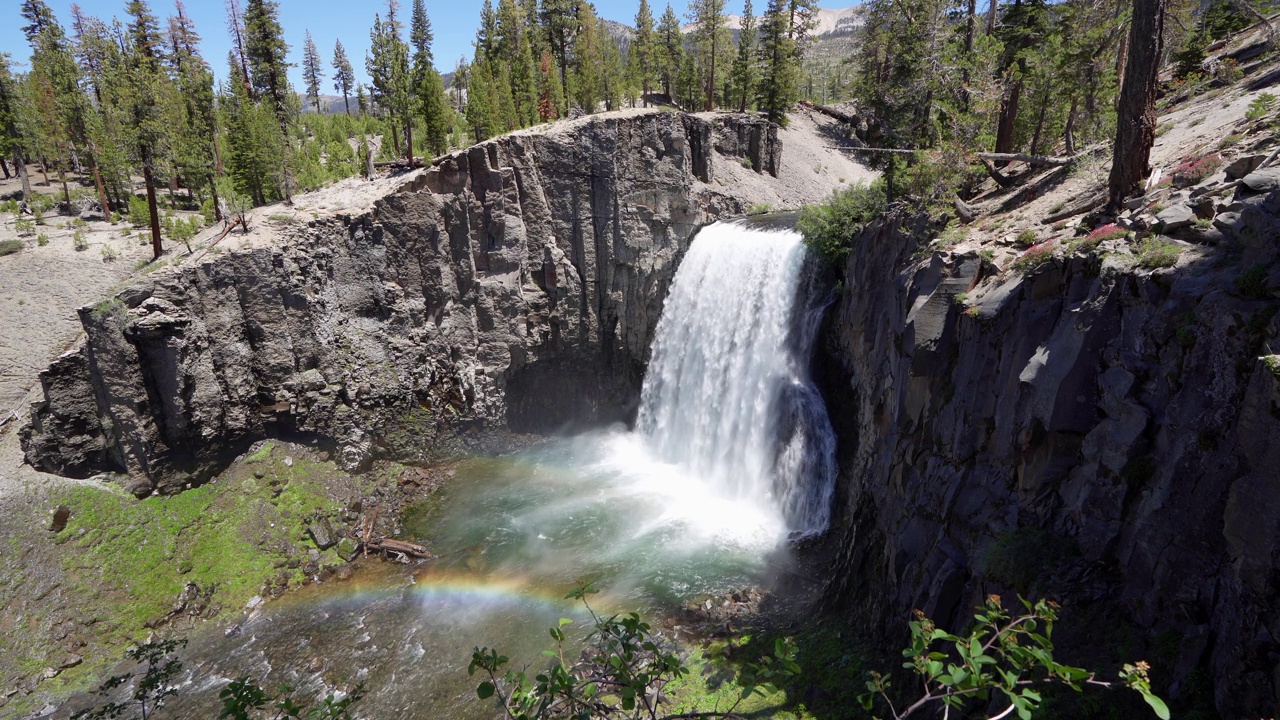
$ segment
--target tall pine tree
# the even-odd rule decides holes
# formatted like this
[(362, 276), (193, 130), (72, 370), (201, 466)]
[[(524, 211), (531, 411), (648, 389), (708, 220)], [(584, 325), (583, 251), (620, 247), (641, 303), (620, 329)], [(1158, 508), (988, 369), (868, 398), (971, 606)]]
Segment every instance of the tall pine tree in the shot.
[(309, 30), (305, 34), (303, 65), (303, 77), (306, 84), (306, 95), (317, 113), (321, 113), (320, 102), (320, 88), (324, 78), (321, 58)]
[(334, 70), (334, 89), (343, 96), (345, 113), (350, 116), (350, 105), (349, 96), (355, 85), (354, 70), (340, 40), (336, 40), (331, 66)]

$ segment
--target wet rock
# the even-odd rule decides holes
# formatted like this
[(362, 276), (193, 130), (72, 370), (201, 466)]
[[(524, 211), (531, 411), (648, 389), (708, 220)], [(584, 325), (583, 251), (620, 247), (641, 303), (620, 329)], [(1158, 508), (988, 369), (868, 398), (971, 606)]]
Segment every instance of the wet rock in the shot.
[(343, 560), (349, 562), (353, 560), (357, 557), (359, 548), (358, 543), (354, 540), (348, 537), (344, 537), (336, 544), (336, 552)]
[(54, 510), (50, 524), (49, 531), (56, 533), (62, 532), (65, 528), (71, 515), (71, 510), (64, 505), (60, 505)]

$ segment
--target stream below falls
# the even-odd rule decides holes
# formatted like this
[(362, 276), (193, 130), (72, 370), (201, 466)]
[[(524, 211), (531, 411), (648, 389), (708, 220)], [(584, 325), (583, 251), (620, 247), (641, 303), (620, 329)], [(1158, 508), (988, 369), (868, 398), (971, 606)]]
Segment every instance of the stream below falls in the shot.
[(474, 646), (495, 646), (521, 667), (551, 645), (546, 629), (562, 617), (573, 618), (580, 635), (588, 626), (582, 605), (563, 599), (568, 590), (587, 581), (602, 591), (590, 600), (599, 611), (661, 613), (703, 596), (766, 583), (787, 566), (788, 539), (825, 531), (835, 473), (834, 436), (820, 397), (808, 378), (808, 357), (828, 296), (797, 233), (720, 223), (701, 230), (679, 268), (660, 321), (636, 429), (613, 428), (547, 441), (532, 449), (502, 457), (473, 458), (457, 464), (455, 478), (405, 517), (406, 538), (426, 544), (439, 559), (414, 567), (371, 562), (350, 581), (307, 587), (260, 609), (229, 633), (213, 632), (190, 638), (184, 689), (166, 708), (166, 717), (208, 717), (220, 690), (233, 678), (248, 675), (270, 690), (286, 682), (308, 697), (363, 681), (367, 692), (356, 713), (360, 717), (435, 718), (493, 717), (495, 706), (477, 700), (466, 670)]

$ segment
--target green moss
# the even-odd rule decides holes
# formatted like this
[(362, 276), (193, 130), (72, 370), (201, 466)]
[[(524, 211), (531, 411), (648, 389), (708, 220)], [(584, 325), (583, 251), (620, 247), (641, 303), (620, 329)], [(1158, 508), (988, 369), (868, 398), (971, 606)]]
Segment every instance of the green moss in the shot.
[[(238, 608), (257, 593), (266, 578), (279, 576), (274, 564), (299, 552), (298, 544), (305, 539), (305, 519), (319, 512), (335, 512), (339, 506), (329, 499), (323, 483), (310, 481), (326, 471), (325, 467), (296, 457), (290, 467), (272, 455), (270, 444), (255, 454), (255, 463), (269, 462), (260, 480), (242, 466), (215, 482), (168, 497), (158, 496), (141, 501), (110, 487), (79, 485), (64, 489), (55, 500), (73, 511), (67, 526), (55, 539), (75, 548), (64, 555), (63, 568), (72, 587), (84, 600), (84, 613), (96, 621), (92, 628), (102, 641), (141, 635), (147, 621), (166, 614), (188, 581), (203, 587), (216, 585), (215, 602), (226, 608)], [(331, 550), (323, 558), (323, 562), (338, 562)], [(269, 480), (277, 480), (281, 487), (277, 497)]]

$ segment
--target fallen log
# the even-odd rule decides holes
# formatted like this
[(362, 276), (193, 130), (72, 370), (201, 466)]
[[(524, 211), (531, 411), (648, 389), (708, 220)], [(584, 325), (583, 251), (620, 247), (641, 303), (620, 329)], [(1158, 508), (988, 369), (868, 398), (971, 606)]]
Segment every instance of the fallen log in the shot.
[[(398, 160), (380, 161), (372, 163), (373, 168), (396, 167), (405, 167), (410, 164), (404, 159), (396, 159)], [(414, 157), (412, 166), (416, 168), (424, 166), (424, 158)]]
[(383, 539), (372, 542), (364, 542), (366, 554), (370, 551), (387, 555), (391, 554), (398, 555), (405, 559), (412, 557), (420, 559), (435, 559), (434, 555), (430, 553), (426, 547), (413, 543), (389, 539)]
[[(1012, 162), (1016, 161), (1036, 166), (1061, 167), (1075, 162), (1080, 156), (1060, 157), (1038, 156), (1014, 153), (1001, 153), (979, 152), (974, 154), (978, 159), (1002, 162)], [(896, 154), (912, 154), (918, 151), (914, 149), (832, 146), (824, 146), (825, 148), (851, 151)]]
[(1083, 201), (1051, 215), (1041, 220), (1041, 224), (1048, 225), (1067, 218), (1087, 212), (1096, 208), (1103, 204), (1107, 199), (1107, 194), (1103, 192), (1094, 195)]
[(843, 122), (850, 124), (858, 124), (859, 120), (857, 116), (846, 113), (829, 106), (821, 105), (806, 100), (802, 100), (798, 103), (803, 107), (808, 108)]

